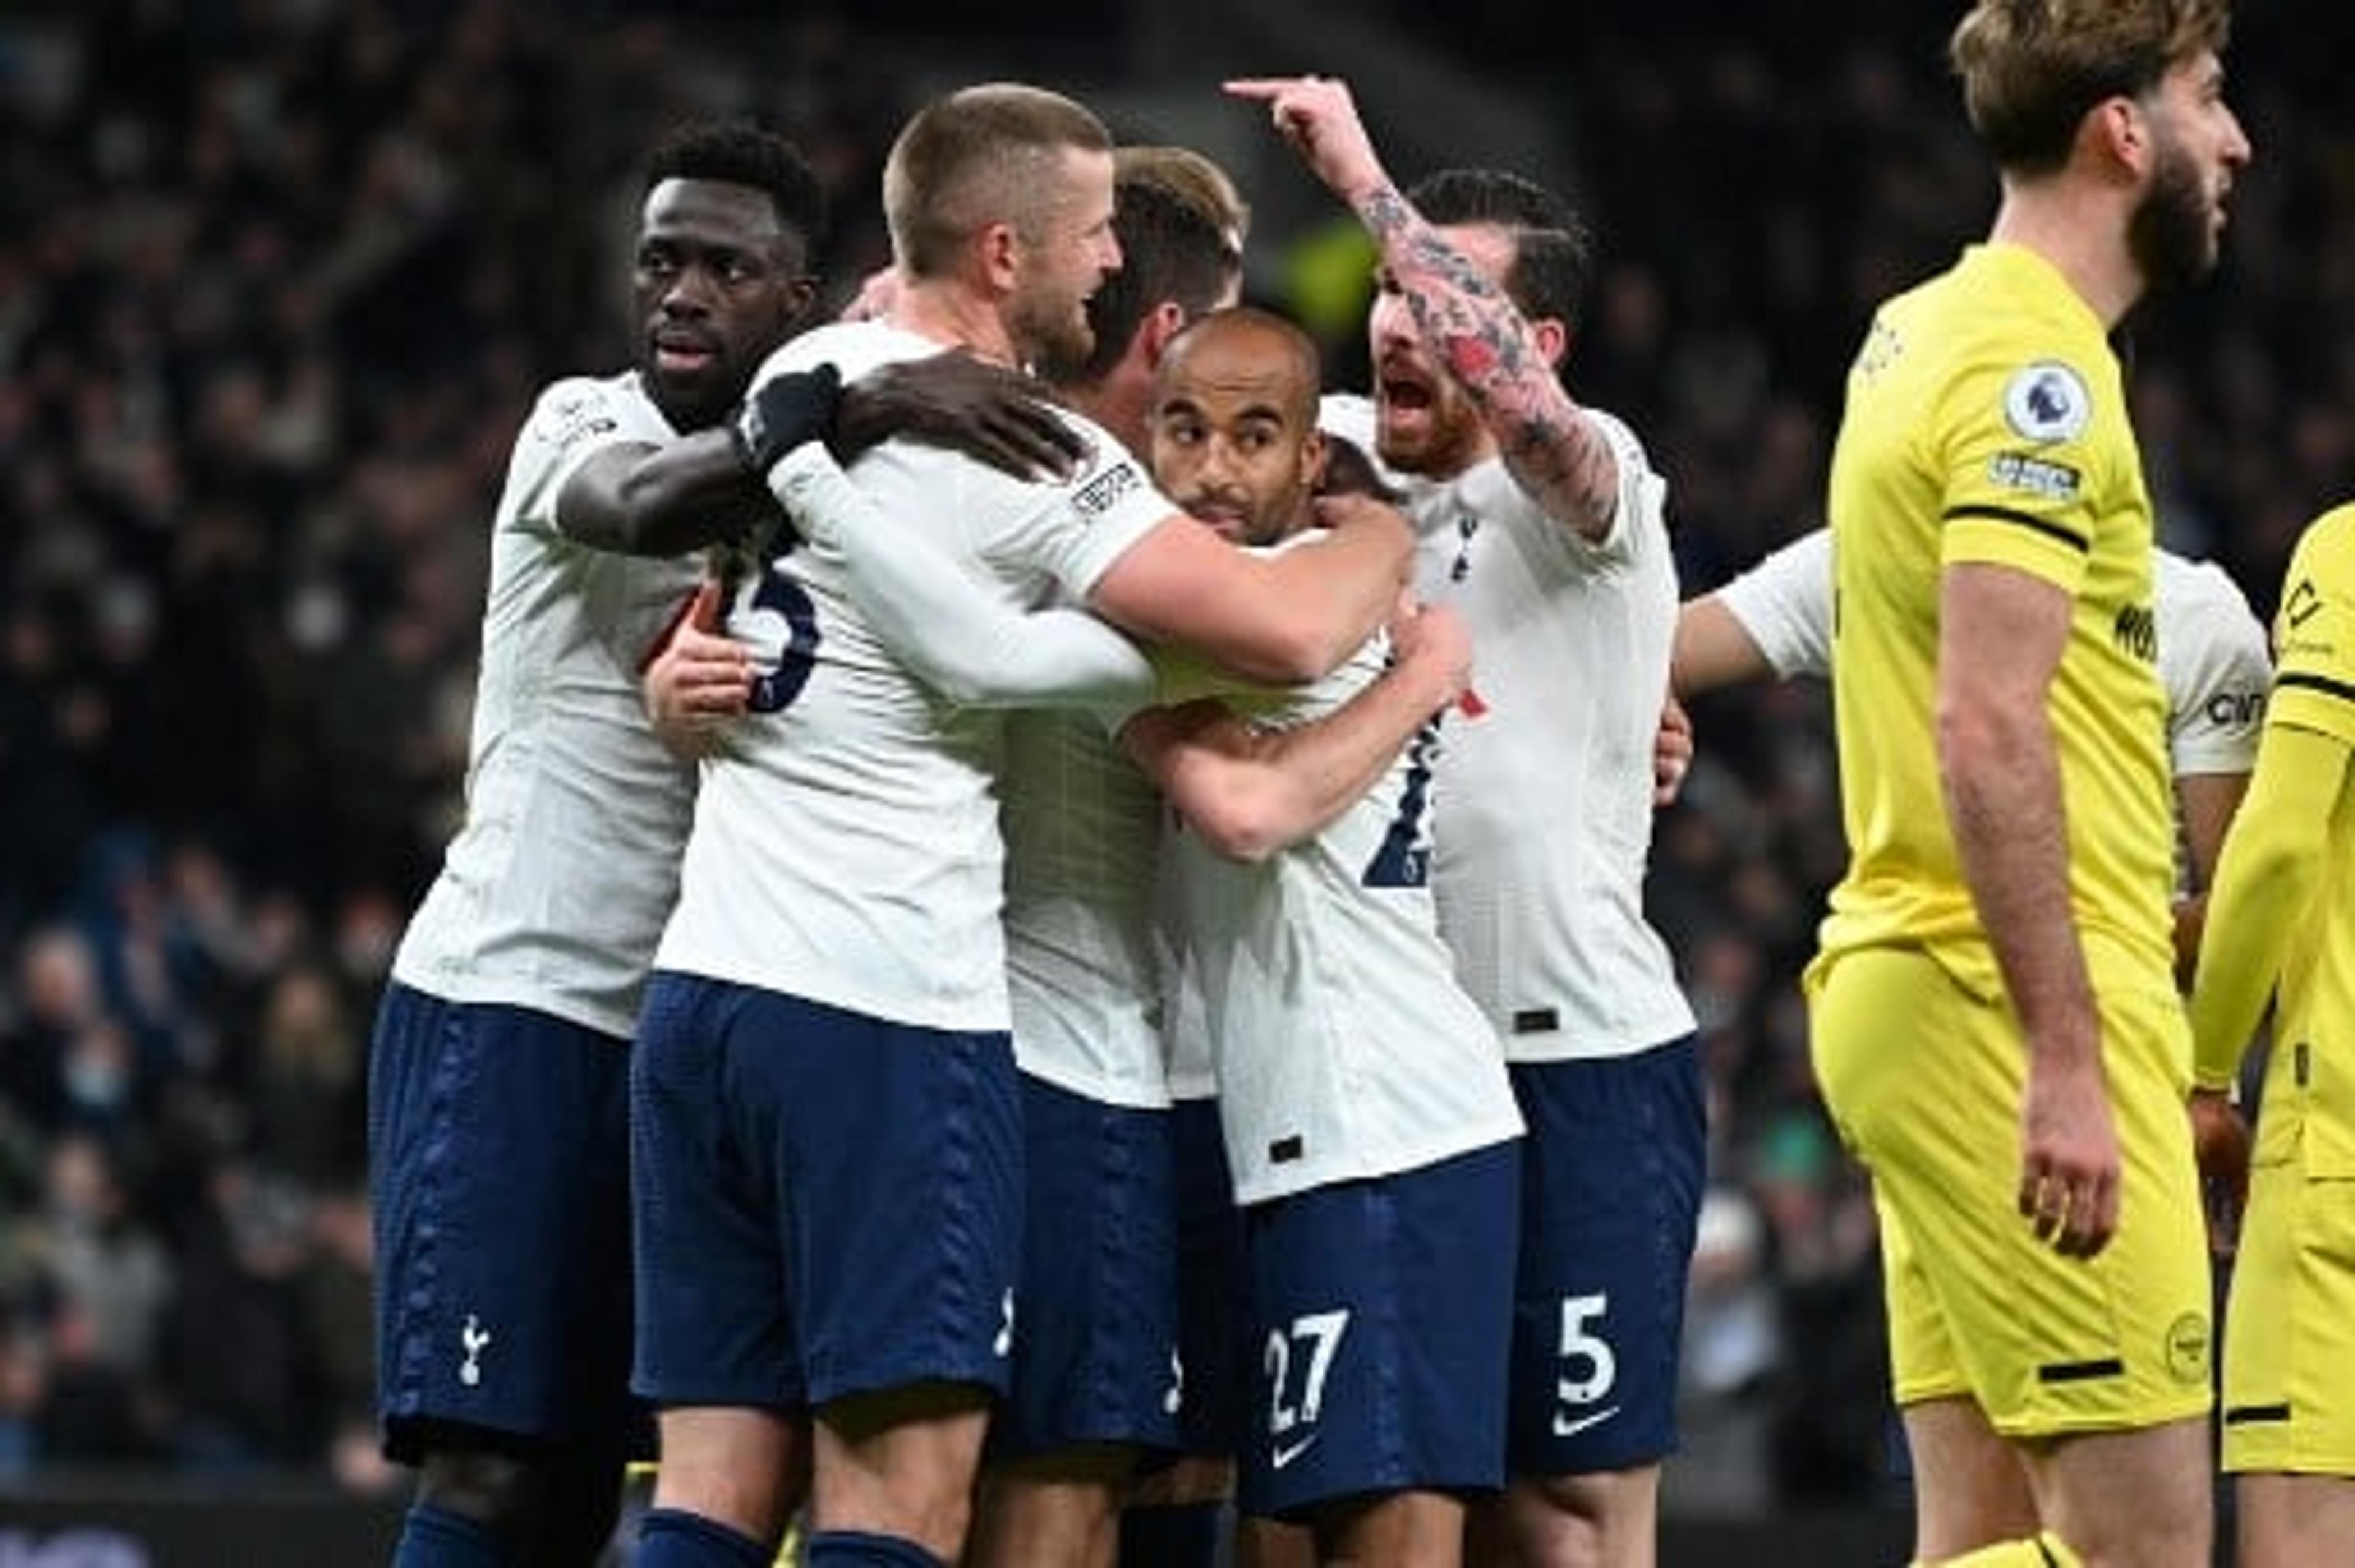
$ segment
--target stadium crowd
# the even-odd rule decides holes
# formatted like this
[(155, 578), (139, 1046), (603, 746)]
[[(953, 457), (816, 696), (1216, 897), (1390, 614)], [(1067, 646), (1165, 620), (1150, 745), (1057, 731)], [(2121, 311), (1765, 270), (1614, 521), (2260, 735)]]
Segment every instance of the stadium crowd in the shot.
[[(882, 148), (915, 93), (904, 65), (822, 7), (757, 27), (709, 5), (672, 21), (615, 4), (581, 27), (555, 8), (103, 4), (0, 24), (0, 1476), (85, 1462), (329, 1470), (355, 1488), (392, 1485), (373, 1447), (365, 1180), (367, 1021), (400, 927), (456, 818), (492, 496), (531, 390), (554, 374), (624, 360), (606, 261), (633, 196), (631, 160), (668, 122), (717, 109), (758, 112), (794, 135), (829, 180), (841, 208), (826, 279), (845, 293), (882, 254), (873, 200)], [(1646, 431), (1667, 475), (1687, 592), (1707, 589), (1817, 521), (1841, 374), (1870, 304), (1943, 262), (1981, 226), (1992, 191), (1938, 71), (1945, 6), (1859, 7), (1852, 36), (1771, 5), (1672, 50), (1638, 17), (1547, 62), (1604, 252), (1575, 384)], [(1691, 1455), (1669, 1467), (1670, 1507), (1852, 1499), (1878, 1484), (1886, 1426), (1870, 1206), (1817, 1106), (1796, 979), (1842, 855), (1825, 692), (1796, 686), (1705, 700), (1696, 769), (1657, 837), (1649, 899), (1700, 1018), (1712, 1096), (1713, 1164), (1687, 1344)], [(2328, 59), (2268, 13), (2245, 23), (2234, 85), (2263, 155), (2237, 202), (2222, 277), (2137, 324), (2135, 393), (2167, 542), (2224, 564), (2264, 615), (2296, 531), (2355, 473), (2355, 139), (2332, 131)], [(1491, 3), (1455, 19), (1482, 37), (1526, 37), (1531, 8)], [(758, 45), (697, 52), (698, 36)]]

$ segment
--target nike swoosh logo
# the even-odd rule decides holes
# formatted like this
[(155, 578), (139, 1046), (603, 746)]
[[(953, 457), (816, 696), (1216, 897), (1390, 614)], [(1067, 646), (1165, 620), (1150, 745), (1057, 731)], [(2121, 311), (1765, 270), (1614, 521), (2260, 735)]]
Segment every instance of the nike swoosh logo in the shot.
[(1274, 1470), (1281, 1472), (1301, 1456), (1317, 1442), (1321, 1433), (1312, 1433), (1295, 1444), (1275, 1445), (1272, 1451), (1272, 1466)]
[(1559, 1412), (1555, 1413), (1552, 1424), (1553, 1434), (1558, 1437), (1570, 1437), (1613, 1418), (1619, 1413), (1620, 1407), (1614, 1405), (1575, 1418), (1569, 1417)]

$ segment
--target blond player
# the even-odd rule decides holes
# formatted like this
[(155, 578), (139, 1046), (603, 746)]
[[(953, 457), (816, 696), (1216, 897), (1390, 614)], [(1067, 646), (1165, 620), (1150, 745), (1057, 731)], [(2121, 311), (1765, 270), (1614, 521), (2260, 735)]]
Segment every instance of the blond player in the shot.
[(2122, 7), (1981, 0), (1956, 27), (1950, 46), (1973, 124), (2001, 175), (1993, 231), (1945, 272), (1881, 306), (1852, 364), (1828, 496), (1838, 606), (1832, 664), (1849, 870), (1835, 891), (1809, 982), (1815, 1064), (1830, 1111), (1873, 1175), (1882, 1224), (1894, 1386), (1917, 1471), (1916, 1557), (1925, 1562), (2191, 1568), (2209, 1563), (2210, 1287), (2198, 1189), (2182, 1106), (2189, 1044), (2169, 941), (2172, 829), (2153, 611), (2151, 511), (2109, 329), (2147, 292), (2205, 273), (2216, 260), (2225, 195), (2251, 150), (2222, 94), (2223, 5), (2209, 0)]

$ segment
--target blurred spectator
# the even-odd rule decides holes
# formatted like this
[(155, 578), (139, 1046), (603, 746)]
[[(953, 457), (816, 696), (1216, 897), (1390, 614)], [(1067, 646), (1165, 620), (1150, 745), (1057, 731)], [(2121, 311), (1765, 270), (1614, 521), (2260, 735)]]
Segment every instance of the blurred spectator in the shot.
[(1768, 1456), (1771, 1383), (1785, 1358), (1764, 1224), (1751, 1196), (1737, 1185), (1721, 1182), (1709, 1188), (1700, 1212), (1688, 1300), (1678, 1413), (1682, 1447), (1664, 1474), (1664, 1486), (1678, 1511), (1756, 1515), (1773, 1502)]

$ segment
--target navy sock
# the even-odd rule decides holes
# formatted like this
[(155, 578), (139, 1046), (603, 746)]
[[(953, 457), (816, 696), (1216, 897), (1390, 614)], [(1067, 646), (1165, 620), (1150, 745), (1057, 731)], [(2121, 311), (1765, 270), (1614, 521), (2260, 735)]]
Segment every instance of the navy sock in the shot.
[(771, 1568), (774, 1556), (773, 1550), (722, 1523), (678, 1509), (651, 1508), (641, 1520), (634, 1568)]
[(806, 1568), (945, 1568), (941, 1560), (921, 1546), (905, 1539), (857, 1531), (831, 1531), (813, 1533), (806, 1540), (805, 1560)]
[(1119, 1568), (1210, 1568), (1216, 1560), (1224, 1504), (1214, 1500), (1191, 1503), (1129, 1507), (1123, 1511), (1120, 1521)]
[(498, 1537), (473, 1520), (420, 1501), (409, 1509), (393, 1560), (393, 1568), (507, 1568), (509, 1557)]

